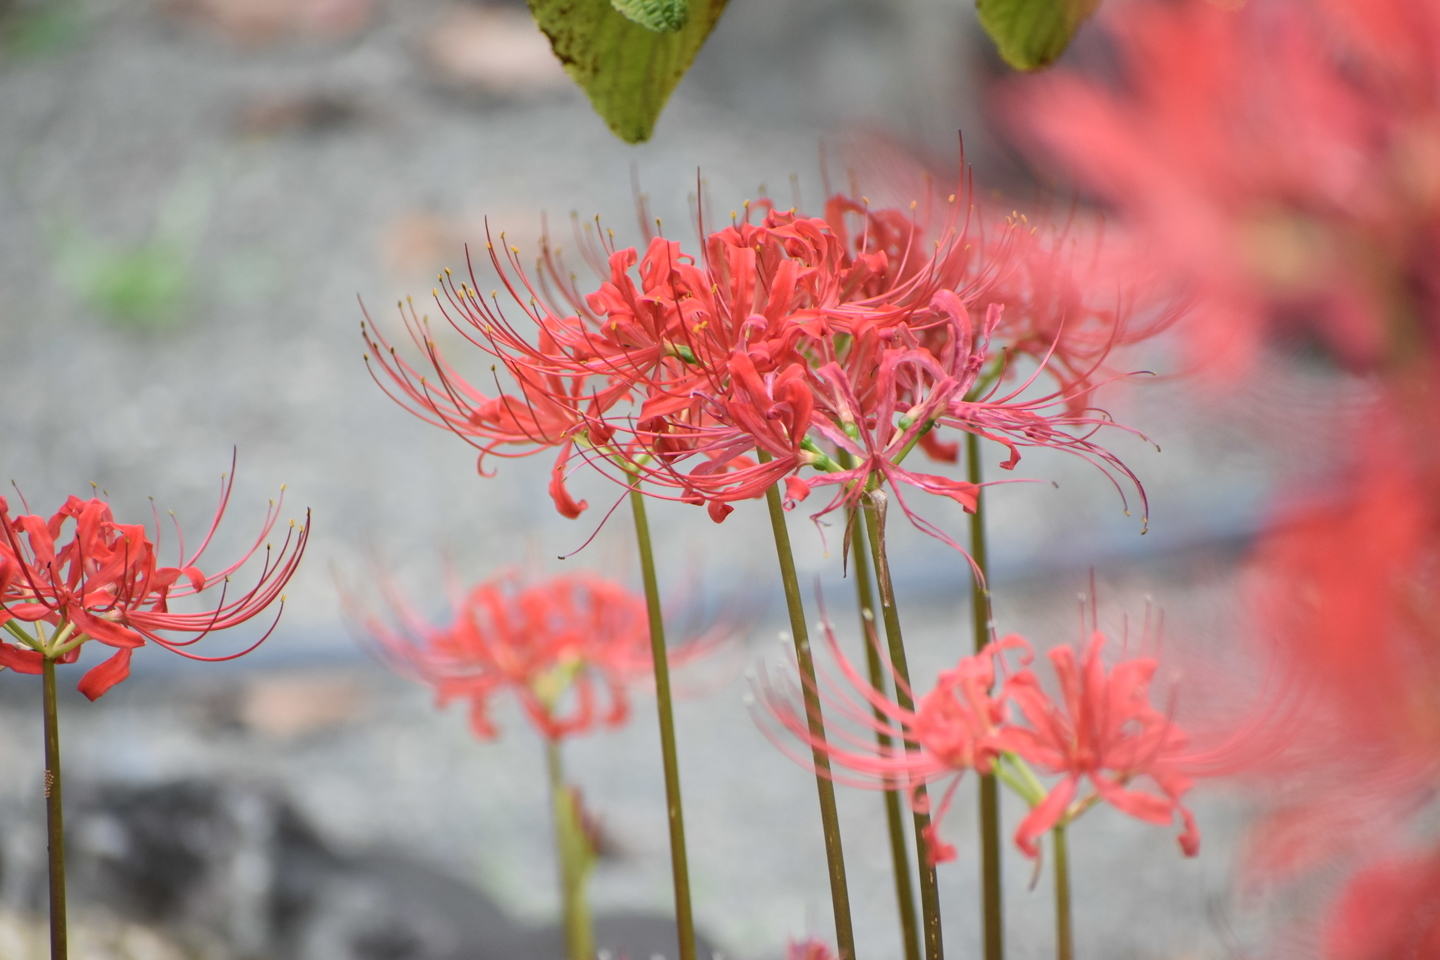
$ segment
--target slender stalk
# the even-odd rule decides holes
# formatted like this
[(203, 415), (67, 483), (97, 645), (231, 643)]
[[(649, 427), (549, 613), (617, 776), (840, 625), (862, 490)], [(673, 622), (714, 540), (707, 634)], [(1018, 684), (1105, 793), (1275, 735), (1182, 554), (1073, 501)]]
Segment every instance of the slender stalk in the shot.
[(1065, 826), (1059, 824), (1053, 829), (1056, 914), (1056, 960), (1073, 960), (1074, 956), (1070, 885), (1068, 858), (1068, 846)]
[[(984, 960), (1004, 960), (1004, 927), (999, 798), (998, 783), (993, 773), (979, 777), (979, 825), (981, 853), (981, 872)], [(979, 573), (972, 577), (972, 604), (975, 653), (979, 652), (990, 640), (991, 600), (988, 581), (989, 569), (983, 487), (977, 494), (976, 509), (970, 519), (972, 558)], [(974, 433), (966, 433), (966, 446), (968, 480), (978, 486), (982, 481), (982, 467), (979, 455), (979, 439)]]
[(54, 659), (47, 657), (43, 660), (42, 673), (45, 754), (44, 784), (47, 813), (51, 960), (64, 960), (68, 957), (61, 765)]
[(666, 641), (652, 546), (644, 497), (638, 489), (632, 489), (630, 495), (639, 549), (648, 614), (665, 784), (679, 952), (679, 960), (696, 960), (696, 950), (685, 835)]
[[(790, 540), (778, 486), (771, 486), (766, 496), (787, 605), (796, 656), (801, 674), (808, 729), (813, 744), (812, 751), (835, 920), (838, 960), (855, 960), (854, 940), (848, 891), (833, 783), (830, 778), (830, 764), (825, 749), (826, 737), (819, 699), (817, 682)], [(764, 450), (757, 450), (757, 457), (763, 463), (772, 459)]]
[(547, 765), (551, 792), (561, 889), (562, 919), (567, 956), (571, 960), (594, 960), (595, 952), (592, 927), (584, 887), (588, 870), (588, 861), (593, 854), (585, 847), (589, 841), (585, 836), (576, 802), (564, 779), (558, 741), (546, 738)]
[[(900, 791), (893, 789), (884, 791), (884, 797), (905, 960), (920, 960), (920, 948), (908, 849), (905, 836)], [(861, 615), (861, 634), (864, 640), (870, 684), (883, 695), (886, 690), (883, 667), (879, 653), (871, 639), (875, 616), (866, 537), (857, 530), (852, 536), (852, 552), (858, 601)], [(876, 743), (884, 750), (888, 750), (894, 741), (888, 734), (877, 728)], [(888, 727), (890, 721), (882, 711), (875, 709), (874, 714), (877, 724)], [(852, 528), (863, 521), (852, 511), (849, 520)]]
[[(883, 522), (876, 505), (876, 499), (884, 494), (878, 491), (865, 501), (863, 510), (870, 547), (880, 588), (882, 614), (890, 659), (896, 675), (896, 701), (904, 709), (914, 711), (914, 703), (898, 612), (893, 591), (884, 540)], [(938, 885), (935, 867), (930, 861), (928, 842), (925, 835), (930, 825), (930, 818), (927, 810), (928, 791), (920, 784), (913, 791), (917, 802), (913, 820), (919, 866), (919, 889), (925, 948), (927, 960), (941, 960), (943, 953)], [(918, 744), (907, 738), (905, 744), (907, 750), (918, 750)]]

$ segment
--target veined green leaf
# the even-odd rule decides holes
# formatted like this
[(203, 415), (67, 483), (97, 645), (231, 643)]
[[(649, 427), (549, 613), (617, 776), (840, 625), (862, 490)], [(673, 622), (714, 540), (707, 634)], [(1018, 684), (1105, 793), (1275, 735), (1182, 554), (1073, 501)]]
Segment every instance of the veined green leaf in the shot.
[(630, 20), (656, 32), (666, 33), (681, 30), (689, 20), (689, 0), (611, 0), (612, 7)]
[[(596, 111), (618, 137), (629, 143), (642, 142), (650, 138), (656, 121), (667, 100), (723, 12), (726, 0), (669, 0), (688, 4), (688, 20), (675, 32), (661, 33), (628, 19), (607, 0), (528, 0), (533, 17), (550, 41), (553, 51), (573, 80), (584, 90)], [(623, 0), (636, 6), (659, 7), (657, 0)]]
[(1081, 23), (1095, 11), (1101, 0), (975, 0), (980, 22), (995, 43), (1003, 59), (1013, 67), (1023, 70), (1036, 70), (1050, 65), (1063, 53)]

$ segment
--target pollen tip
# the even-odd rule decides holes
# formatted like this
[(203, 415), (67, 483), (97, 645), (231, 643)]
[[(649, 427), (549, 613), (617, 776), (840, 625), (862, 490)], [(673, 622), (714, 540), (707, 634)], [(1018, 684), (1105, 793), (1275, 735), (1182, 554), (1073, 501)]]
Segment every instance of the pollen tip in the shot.
[(287, 489), (287, 484), (283, 483), (282, 482), (280, 489), (282, 492)]
[(444, 273), (447, 277), (451, 275), (451, 271), (449, 267), (445, 268), (444, 269)]

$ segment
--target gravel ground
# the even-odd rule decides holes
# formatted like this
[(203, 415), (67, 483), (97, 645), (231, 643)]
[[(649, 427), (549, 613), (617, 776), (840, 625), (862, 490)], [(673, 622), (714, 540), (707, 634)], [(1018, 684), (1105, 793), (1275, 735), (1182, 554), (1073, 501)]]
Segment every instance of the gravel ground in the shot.
[[(219, 1), (185, 5), (90, 0), (68, 5), (50, 48), (13, 48), (0, 63), (0, 465), (42, 512), (94, 479), (130, 517), (153, 495), (191, 527), (208, 518), (219, 477), (238, 448), (237, 486), (215, 555), (239, 548), (282, 481), (290, 513), (312, 507), (316, 534), (277, 635), (246, 662), (202, 669), (142, 653), (133, 679), (94, 706), (67, 701), (68, 766), (77, 784), (156, 784), (198, 778), (278, 789), (336, 851), (397, 850), (482, 891), (521, 921), (541, 923), (556, 909), (538, 741), (510, 714), (502, 741), (475, 745), (458, 715), (436, 715), (426, 695), (369, 665), (344, 630), (335, 579), (362, 584), (379, 567), (428, 606), (439, 601), (444, 564), (471, 578), (516, 561), (551, 570), (584, 562), (636, 580), (624, 523), (612, 522), (575, 561), (549, 560), (582, 544), (602, 510), (563, 521), (540, 491), (548, 464), (505, 461), (495, 479), (477, 479), (470, 451), (385, 401), (360, 362), (357, 295), (383, 325), (398, 297), (421, 294), (488, 218), (531, 248), (543, 214), (561, 224), (572, 209), (629, 230), (633, 170), (666, 222), (684, 224), (698, 168), (709, 196), (725, 207), (798, 174), (803, 196), (819, 197), (818, 146), (870, 128), (947, 160), (957, 125), (982, 173), (1010, 183), (1015, 173), (983, 131), (976, 90), (992, 67), (976, 45), (970, 13), (948, 2), (735, 2), (647, 145), (629, 148), (612, 139), (579, 95), (524, 58), (513, 84), (483, 87), (437, 65), (434, 30), (461, 9), (430, 0), (357, 5), (364, 26), (236, 37)], [(1152, 595), (1194, 637), (1223, 633), (1227, 550), (1246, 535), (1275, 464), (1242, 433), (1214, 429), (1176, 387), (1162, 386), (1116, 397), (1119, 415), (1164, 442), (1163, 455), (1138, 442), (1117, 442), (1152, 493), (1151, 531), (1143, 540), (1101, 479), (1060, 458), (1028, 457), (1029, 475), (1061, 482), (1007, 487), (992, 497), (1000, 625), (1047, 642), (1071, 639), (1075, 593), (1095, 566), (1117, 611)], [(697, 909), (704, 931), (727, 955), (776, 956), (786, 937), (828, 930), (827, 895), (810, 779), (767, 744), (740, 703), (746, 683), (732, 663), (695, 678), (708, 693), (678, 707)], [(1253, 902), (1232, 918), (1231, 859), (1244, 811), (1225, 796), (1199, 797), (1206, 855), (1184, 863), (1163, 832), (1101, 813), (1075, 831), (1080, 941), (1085, 956), (1202, 958), (1232, 955), (1232, 937), (1258, 923)], [(648, 703), (627, 728), (575, 742), (568, 759), (615, 841), (592, 886), (598, 911), (664, 910), (669, 894), (659, 772)], [(751, 654), (769, 653), (780, 606), (761, 511), (742, 509), (720, 528), (686, 506), (655, 509), (667, 589), (710, 607), (729, 601), (750, 612)], [(902, 528), (893, 549), (921, 677), (952, 661), (966, 616), (964, 563), (934, 542)], [(841, 792), (861, 957), (898, 954), (876, 796)], [(0, 785), (21, 863), (39, 778), (38, 735), (27, 677), (0, 676)], [(1015, 958), (1049, 950), (1048, 900), (1016, 856), (1007, 869)], [(975, 859), (962, 838), (960, 862), (941, 869), (953, 955), (974, 956)], [(844, 597), (834, 558), (809, 523), (793, 517), (803, 576)], [(158, 284), (157, 309), (131, 316), (117, 273)], [(614, 492), (582, 480), (578, 491), (606, 507)], [(963, 790), (951, 823), (974, 819)], [(9, 18), (58, 9), (17, 4)]]

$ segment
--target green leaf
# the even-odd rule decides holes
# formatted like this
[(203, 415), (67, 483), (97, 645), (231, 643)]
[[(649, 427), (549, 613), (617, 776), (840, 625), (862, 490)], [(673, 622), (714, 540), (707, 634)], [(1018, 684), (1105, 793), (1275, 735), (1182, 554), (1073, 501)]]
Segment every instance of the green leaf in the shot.
[(1064, 52), (1077, 29), (1098, 7), (1100, 0), (975, 0), (980, 22), (995, 43), (1003, 59), (1013, 67), (1023, 70), (1036, 70), (1050, 65)]
[[(550, 41), (553, 51), (573, 80), (584, 90), (596, 111), (619, 138), (631, 144), (649, 140), (658, 115), (723, 11), (726, 0), (682, 0), (688, 4), (688, 19), (681, 29), (661, 34), (626, 17), (607, 0), (528, 0), (533, 17)], [(629, 6), (661, 7), (666, 0), (621, 0)]]
[(665, 33), (678, 31), (686, 25), (689, 15), (689, 0), (611, 0), (612, 7), (628, 19), (653, 31)]

